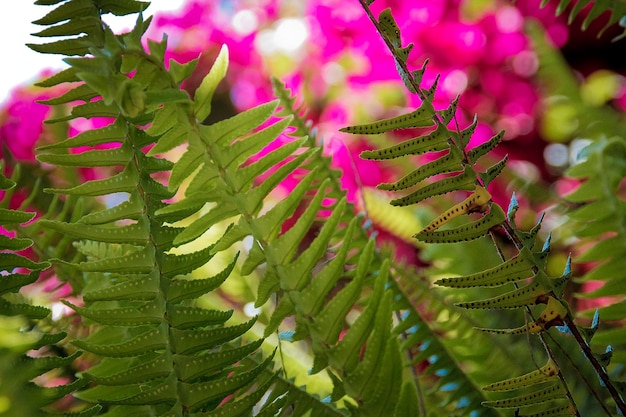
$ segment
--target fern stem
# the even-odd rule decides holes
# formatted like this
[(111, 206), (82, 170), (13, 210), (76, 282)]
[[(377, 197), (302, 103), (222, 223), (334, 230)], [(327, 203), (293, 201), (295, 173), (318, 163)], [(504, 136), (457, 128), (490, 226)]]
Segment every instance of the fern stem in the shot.
[(590, 390), (602, 408), (609, 417), (613, 414), (611, 412), (600, 397), (597, 391), (592, 387), (590, 383), (582, 372), (578, 368), (578, 366), (564, 348), (550, 333), (546, 333), (547, 336), (551, 341), (558, 348), (568, 361), (573, 367), (576, 372)]
[[(560, 367), (557, 367), (557, 375), (562, 385), (565, 390), (565, 394), (570, 404), (574, 407), (575, 415), (581, 417), (573, 397), (562, 373)], [(540, 341), (549, 358), (556, 363), (558, 363), (554, 354), (551, 348), (547, 343), (543, 334), (542, 333), (538, 333)], [(502, 251), (498, 244), (492, 230), (489, 233), (501, 261), (505, 263), (506, 259)], [(525, 306), (526, 315), (532, 320), (536, 320), (532, 311), (529, 306)], [(513, 282), (514, 288), (519, 289), (519, 286), (517, 282)], [(502, 225), (506, 224), (513, 232), (513, 230), (506, 220)], [(514, 232), (512, 236), (518, 237)], [(533, 272), (538, 273), (538, 267), (536, 271)], [(540, 368), (535, 364), (538, 370)], [(533, 269), (537, 268), (533, 265)]]
[[(565, 316), (564, 320), (583, 353), (590, 363), (604, 384), (614, 400), (618, 408), (622, 414), (626, 415), (626, 405), (615, 387), (609, 378), (605, 370), (598, 361), (585, 340), (578, 330), (571, 317)], [(519, 251), (523, 248), (523, 244), (509, 223), (506, 220), (502, 225), (507, 235)], [(534, 273), (538, 273), (539, 269), (535, 264), (532, 268)], [(544, 347), (548, 347), (542, 336), (540, 335)], [(563, 377), (559, 369), (559, 378)], [(572, 398), (568, 390), (568, 397)]]
[(601, 380), (611, 395), (621, 415), (626, 415), (626, 405), (624, 401), (610, 379), (604, 367), (600, 364), (581, 334), (572, 319), (568, 315), (564, 319), (565, 323), (582, 350), (584, 355), (586, 356)]

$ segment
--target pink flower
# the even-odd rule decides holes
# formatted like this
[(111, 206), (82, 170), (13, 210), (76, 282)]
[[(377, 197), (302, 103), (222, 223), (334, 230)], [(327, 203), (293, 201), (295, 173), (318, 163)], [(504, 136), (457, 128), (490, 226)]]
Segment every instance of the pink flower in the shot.
[(51, 94), (48, 92), (34, 91), (21, 87), (12, 91), (10, 98), (5, 105), (0, 118), (0, 156), (2, 156), (2, 149), (7, 149), (10, 153), (11, 157), (18, 161), (31, 162), (35, 162), (34, 150), (43, 133), (43, 122), (47, 117), (50, 111), (50, 107), (36, 102), (42, 100), (50, 98)]

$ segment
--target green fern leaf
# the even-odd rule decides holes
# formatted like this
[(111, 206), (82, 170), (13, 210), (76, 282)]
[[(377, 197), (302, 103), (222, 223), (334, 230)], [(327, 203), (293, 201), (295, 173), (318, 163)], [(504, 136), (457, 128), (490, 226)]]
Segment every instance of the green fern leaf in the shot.
[(211, 245), (201, 250), (192, 253), (180, 254), (179, 255), (169, 254), (164, 255), (161, 268), (161, 273), (163, 277), (170, 278), (176, 275), (184, 275), (205, 264), (213, 257)]
[(66, 155), (56, 154), (45, 154), (38, 157), (38, 161), (63, 166), (77, 166), (81, 167), (92, 166), (126, 166), (133, 156), (134, 156), (130, 146), (123, 146), (120, 148), (109, 150), (99, 150), (87, 151), (80, 154), (70, 154)]
[(425, 179), (438, 174), (459, 171), (463, 169), (461, 162), (461, 157), (454, 151), (454, 147), (445, 155), (433, 161), (423, 165), (400, 179), (396, 182), (390, 184), (382, 183), (377, 186), (378, 189), (390, 191), (399, 191), (413, 186)]
[(84, 307), (79, 307), (65, 300), (62, 300), (63, 303), (77, 312), (82, 316), (98, 323), (106, 325), (129, 326), (135, 326), (160, 323), (162, 319), (161, 314), (162, 306), (159, 306), (156, 301), (149, 302), (137, 307), (106, 308)]
[(189, 354), (214, 347), (240, 336), (250, 329), (256, 320), (256, 317), (246, 322), (238, 325), (226, 327), (222, 327), (206, 330), (185, 330), (171, 329), (173, 346), (176, 353), (181, 354)]
[(467, 225), (447, 230), (440, 230), (428, 232), (421, 232), (413, 236), (421, 241), (429, 243), (452, 243), (462, 241), (466, 241), (479, 238), (484, 236), (493, 228), (501, 224), (505, 221), (505, 215), (501, 208), (497, 205), (492, 205), (489, 213), (478, 220), (471, 222)]
[(222, 271), (218, 274), (212, 277), (203, 279), (174, 279), (168, 282), (165, 292), (168, 300), (171, 302), (178, 302), (187, 299), (195, 298), (201, 295), (209, 292), (217, 288), (226, 280), (233, 270), (238, 257), (238, 254), (229, 265)]
[(125, 384), (132, 384), (144, 382), (154, 379), (168, 376), (171, 371), (171, 365), (165, 356), (160, 356), (151, 360), (129, 368), (113, 375), (103, 376), (99, 376), (93, 373), (93, 369), (82, 375), (87, 379), (101, 385), (106, 385), (117, 386)]
[(361, 254), (361, 261), (364, 264), (359, 263), (355, 278), (351, 281), (335, 295), (316, 318), (310, 328), (311, 334), (321, 341), (331, 346), (335, 345), (338, 339), (343, 326), (343, 321), (348, 311), (357, 300), (363, 284), (369, 263), (369, 258), (373, 252), (374, 244), (371, 240)]
[(546, 387), (536, 390), (530, 393), (511, 398), (491, 401), (486, 401), (482, 404), (486, 406), (496, 408), (514, 408), (537, 404), (544, 402), (561, 399), (565, 398), (563, 389), (559, 382)]
[(184, 405), (192, 409), (196, 409), (210, 401), (221, 398), (232, 393), (239, 388), (253, 382), (268, 366), (273, 358), (273, 354), (263, 362), (252, 370), (234, 375), (227, 378), (221, 378), (214, 381), (204, 382), (193, 384), (181, 383), (181, 399)]
[(44, 190), (46, 192), (72, 195), (93, 196), (98, 196), (121, 192), (130, 193), (135, 190), (139, 179), (137, 171), (129, 166), (124, 171), (116, 175), (106, 179), (89, 181), (83, 184), (67, 189), (56, 189), (48, 188)]
[(206, 353), (201, 355), (175, 355), (175, 370), (180, 379), (185, 382), (190, 382), (215, 371), (221, 370), (226, 366), (235, 363), (251, 354), (261, 346), (263, 339), (260, 339), (254, 342), (246, 344), (240, 347), (230, 349), (224, 348), (217, 352)]
[(211, 325), (222, 324), (232, 316), (233, 310), (224, 311), (218, 310), (212, 310), (195, 307), (189, 307), (177, 305), (170, 305), (167, 309), (168, 320), (172, 327), (179, 329), (186, 329), (206, 326)]
[(203, 121), (211, 113), (211, 101), (215, 90), (218, 84), (225, 76), (228, 66), (228, 48), (224, 45), (223, 45), (209, 73), (205, 77), (196, 91), (194, 99), (194, 114), (197, 120)]
[(87, 340), (73, 340), (72, 344), (85, 351), (108, 357), (128, 357), (159, 350), (165, 349), (167, 345), (167, 337), (163, 328), (154, 328), (120, 343), (106, 344), (102, 344), (91, 342)]
[[(85, 131), (71, 138), (55, 143), (43, 146), (38, 149), (39, 151), (53, 149), (64, 149), (82, 146), (95, 146), (101, 144), (113, 142), (123, 142), (125, 137), (128, 135), (128, 126), (120, 120), (116, 120), (114, 123), (101, 128)], [(43, 155), (38, 155), (39, 157)]]
[[(316, 275), (314, 280), (301, 291), (292, 293), (291, 297), (294, 301), (297, 311), (306, 316), (316, 317), (321, 310), (325, 299), (343, 273), (344, 267), (350, 246), (347, 244), (343, 244), (334, 258)], [(345, 243), (350, 242), (357, 226), (358, 218), (353, 218), (345, 231), (344, 240)], [(334, 212), (339, 212), (336, 208)]]
[(126, 275), (127, 281), (123, 282), (97, 290), (85, 292), (82, 299), (87, 302), (102, 301), (140, 300), (152, 300), (158, 295), (159, 291), (158, 287), (159, 277), (155, 270), (149, 274), (132, 276)]
[(367, 306), (336, 346), (331, 349), (329, 353), (329, 363), (336, 368), (348, 373), (353, 371), (357, 364), (358, 354), (360, 350), (365, 343), (373, 328), (373, 324), (383, 293), (386, 282), (385, 274), (381, 274), (377, 277), (374, 291)]
[(443, 278), (434, 282), (438, 285), (455, 288), (467, 288), (481, 286), (490, 287), (503, 285), (507, 283), (519, 281), (530, 277), (534, 274), (532, 268), (534, 264), (528, 260), (532, 257), (528, 248), (523, 248), (522, 253), (495, 267), (478, 273), (460, 277), (448, 278)]
[(536, 370), (526, 374), (513, 378), (491, 384), (481, 388), (486, 391), (505, 391), (523, 388), (542, 383), (556, 379), (558, 372), (558, 368), (555, 362), (550, 359), (546, 365)]
[(83, 84), (70, 90), (58, 97), (46, 100), (38, 101), (42, 104), (51, 105), (58, 105), (80, 100), (85, 102), (89, 101), (98, 95), (92, 88), (85, 84)]
[(451, 176), (445, 178), (426, 185), (409, 194), (404, 197), (390, 201), (390, 204), (396, 206), (405, 206), (415, 204), (432, 197), (454, 191), (459, 190), (465, 190), (470, 191), (475, 188), (475, 176), (471, 168), (466, 167), (465, 170), (457, 175)]
[(91, 225), (88, 227), (81, 223), (69, 223), (46, 220), (41, 220), (39, 224), (46, 228), (48, 228), (78, 239), (83, 239), (95, 241), (115, 243), (124, 243), (138, 245), (144, 245), (148, 242), (149, 236), (149, 224), (147, 219), (143, 217), (136, 223), (128, 226), (106, 227), (100, 227)]
[(374, 327), (367, 343), (365, 353), (362, 360), (358, 363), (354, 370), (346, 376), (346, 393), (357, 399), (358, 402), (366, 401), (374, 397), (376, 392), (382, 388), (379, 384), (392, 384), (393, 381), (386, 381), (377, 380), (376, 376), (383, 367), (390, 367), (390, 363), (383, 363), (391, 326), (390, 314), (392, 296), (391, 292), (387, 291), (383, 295), (378, 308), (377, 314), (374, 320)]
[(346, 206), (346, 200), (340, 200), (335, 206), (331, 215), (326, 221), (315, 239), (304, 252), (300, 254), (296, 260), (278, 269), (281, 288), (288, 290), (301, 290), (308, 283), (311, 278), (310, 274), (312, 270), (325, 253), (329, 242), (335, 232)]
[(438, 125), (437, 128), (427, 135), (408, 140), (396, 145), (377, 150), (369, 151), (363, 151), (360, 156), (364, 159), (368, 159), (383, 160), (396, 158), (407, 155), (419, 155), (424, 153), (445, 150), (448, 146), (448, 140), (451, 136), (451, 132), (443, 125)]
[(543, 299), (546, 295), (546, 291), (538, 281), (533, 281), (532, 283), (520, 288), (488, 299), (477, 301), (458, 303), (457, 305), (463, 308), (474, 309), (478, 308), (482, 309), (503, 308), (518, 308), (537, 304), (539, 300)]
[[(383, 119), (372, 123), (341, 128), (340, 131), (353, 134), (376, 134), (388, 132), (392, 130), (401, 129), (433, 126), (433, 118), (435, 114), (432, 104), (428, 102), (424, 102), (419, 108), (412, 112), (407, 114), (387, 119)], [(368, 157), (370, 153), (365, 153), (366, 157)], [(373, 157), (370, 159), (379, 159)]]

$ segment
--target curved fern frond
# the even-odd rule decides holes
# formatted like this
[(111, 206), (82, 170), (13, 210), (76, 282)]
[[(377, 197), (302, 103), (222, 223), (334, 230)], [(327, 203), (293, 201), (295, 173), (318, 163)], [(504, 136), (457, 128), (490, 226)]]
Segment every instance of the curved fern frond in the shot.
[[(0, 324), (4, 332), (14, 330), (10, 338), (5, 335), (0, 343), (0, 378), (4, 381), (0, 386), (0, 393), (7, 403), (4, 412), (13, 415), (21, 415), (44, 416), (43, 409), (52, 405), (64, 396), (85, 385), (83, 381), (77, 380), (52, 388), (43, 386), (46, 382), (44, 375), (49, 371), (64, 367), (69, 367), (81, 355), (80, 351), (64, 357), (53, 355), (53, 349), (60, 349), (55, 344), (66, 337), (65, 333), (53, 333), (54, 329), (46, 322), (52, 312), (48, 308), (34, 305), (26, 299), (27, 295), (20, 290), (38, 280), (41, 271), (50, 267), (50, 262), (35, 262), (18, 252), (32, 247), (33, 241), (27, 238), (10, 237), (9, 231), (32, 219), (36, 213), (4, 208), (0, 208), (0, 271), (2, 275), (0, 282)], [(0, 171), (0, 188), (2, 195), (2, 205), (7, 205), (16, 184), (13, 180), (20, 175), (18, 167), (13, 173), (13, 179), (9, 179)]]
[[(538, 228), (528, 232), (518, 231), (513, 216), (518, 207), (513, 203), (507, 216), (500, 206), (490, 201), (488, 195), (477, 205), (478, 191), (485, 188), (503, 169), (507, 161), (506, 157), (482, 173), (475, 166), (479, 158), (493, 148), (502, 138), (501, 132), (485, 144), (473, 149), (466, 149), (477, 122), (460, 131), (449, 130), (446, 124), (454, 117), (451, 113), (457, 108), (454, 102), (446, 110), (434, 111), (431, 104), (436, 90), (437, 81), (429, 88), (421, 87), (421, 73), (412, 73), (407, 66), (407, 59), (412, 45), (402, 46), (401, 33), (389, 10), (384, 10), (377, 19), (372, 14), (367, 3), (360, 2), (392, 53), (399, 73), (409, 91), (418, 95), (422, 102), (419, 109), (407, 115), (359, 126), (351, 126), (341, 130), (348, 133), (367, 134), (371, 132), (384, 133), (403, 128), (431, 126), (431, 131), (387, 148), (362, 152), (361, 158), (382, 160), (434, 152), (447, 151), (444, 155), (406, 176), (394, 184), (384, 184), (380, 187), (388, 190), (413, 189), (409, 194), (391, 201), (391, 205), (407, 205), (419, 203), (435, 196), (463, 190), (477, 190), (475, 193), (440, 215), (414, 237), (426, 243), (450, 243), (476, 239), (486, 236), (494, 238), (494, 229), (503, 229), (513, 244), (516, 254), (508, 261), (495, 242), (503, 264), (467, 277), (442, 280), (438, 283), (465, 288), (477, 286), (501, 286), (513, 281), (514, 289), (481, 300), (461, 302), (458, 306), (474, 309), (506, 309), (525, 308), (532, 318), (531, 306), (546, 303), (546, 307), (537, 320), (521, 328), (504, 330), (497, 333), (515, 333), (528, 332), (538, 334), (545, 346), (542, 333), (551, 327), (562, 325), (573, 320), (573, 316), (566, 302), (562, 299), (563, 289), (571, 274), (567, 270), (562, 277), (550, 278), (545, 271), (545, 260), (549, 250), (549, 239), (540, 253), (533, 253), (534, 237)], [(559, 380), (554, 386), (507, 399), (483, 402), (489, 407), (506, 408), (532, 407), (536, 404), (559, 398), (573, 406), (573, 399), (559, 370)], [(482, 215), (479, 219), (451, 228), (443, 228), (445, 224), (462, 214), (467, 214), (476, 210)], [(589, 352), (583, 349), (605, 383), (608, 379)], [(414, 114), (423, 115), (422, 108), (431, 118), (430, 124), (420, 119), (415, 123), (410, 123)], [(614, 388), (609, 389), (620, 410), (626, 407)], [(507, 271), (522, 259), (527, 266), (513, 273)], [(529, 278), (523, 287), (516, 284), (522, 279), (520, 273)], [(575, 336), (579, 341), (582, 337), (577, 330)], [(548, 356), (554, 361), (552, 352), (547, 350)]]
[[(196, 64), (172, 65), (179, 72), (167, 71), (163, 60), (166, 43), (149, 41), (150, 51), (144, 51), (140, 40), (148, 25), (140, 16), (132, 32), (115, 36), (99, 17), (101, 13), (127, 14), (142, 11), (147, 3), (128, 1), (69, 0), (57, 7), (37, 23), (47, 25), (69, 18), (69, 23), (55, 29), (55, 33), (71, 36), (73, 29), (67, 29), (80, 21), (89, 35), (34, 48), (69, 55), (77, 54), (85, 57), (67, 59), (70, 70), (43, 83), (50, 86), (63, 81), (78, 84), (69, 94), (48, 103), (55, 105), (80, 97), (91, 101), (74, 106), (68, 116), (49, 121), (53, 123), (79, 117), (111, 117), (115, 119), (109, 126), (77, 135), (62, 142), (45, 146), (39, 160), (61, 166), (84, 167), (106, 166), (112, 168), (113, 176), (86, 182), (71, 188), (46, 190), (61, 195), (76, 195), (102, 208), (100, 197), (123, 192), (127, 198), (114, 207), (100, 209), (69, 221), (41, 220), (39, 226), (61, 233), (77, 241), (76, 247), (87, 259), (77, 262), (61, 262), (82, 272), (86, 284), (82, 303), (64, 302), (95, 330), (88, 337), (72, 340), (74, 346), (103, 358), (97, 366), (84, 373), (78, 381), (82, 384), (92, 383), (91, 388), (74, 393), (76, 397), (90, 403), (106, 405), (111, 413), (134, 414), (148, 410), (155, 415), (183, 415), (214, 410), (229, 396), (244, 398), (247, 392), (256, 400), (261, 394), (248, 389), (270, 365), (273, 355), (247, 368), (235, 366), (239, 361), (257, 354), (262, 340), (252, 341), (243, 335), (256, 323), (254, 318), (241, 324), (231, 323), (232, 310), (211, 308), (199, 298), (216, 288), (232, 273), (235, 260), (224, 270), (207, 278), (196, 280), (192, 273), (214, 257), (212, 245), (190, 252), (175, 251), (175, 238), (184, 229), (166, 224), (155, 214), (174, 196), (179, 184), (171, 180), (177, 172), (177, 165), (148, 153), (165, 137), (160, 149), (171, 147), (172, 139), (163, 134), (164, 126), (177, 125), (188, 130), (199, 128), (193, 117), (210, 108), (210, 82), (203, 84), (194, 102), (180, 87), (185, 72)], [(188, 212), (168, 216), (168, 221), (175, 222), (188, 216)], [(170, 170), (172, 174), (167, 185), (162, 184)], [(84, 146), (92, 147), (87, 152), (77, 149)], [(224, 73), (219, 72), (211, 77), (221, 78)], [(259, 388), (268, 387), (266, 381)]]
[[(442, 347), (439, 361), (426, 369), (437, 381), (433, 383), (438, 387), (456, 387), (457, 392), (444, 402), (437, 389), (424, 391), (418, 379), (404, 382), (394, 415), (414, 415), (418, 409), (424, 411), (434, 407), (440, 410), (459, 411), (470, 415), (472, 411), (496, 415), (493, 411), (480, 405), (485, 398), (479, 389), (459, 366), (453, 354), (444, 354), (454, 343), (453, 339), (475, 325), (455, 307), (431, 290), (429, 283), (412, 271), (395, 263), (389, 271), (390, 277), (389, 288), (394, 294), (393, 312), (397, 323), (391, 332), (400, 340), (400, 347), (406, 354), (405, 367), (416, 369), (429, 363), (430, 354), (419, 354), (421, 346), (426, 346), (430, 343), (434, 350)], [(332, 370), (330, 374), (335, 386), (333, 400), (349, 389), (343, 386), (340, 376), (355, 368), (357, 361), (355, 357), (363, 348), (375, 320), (383, 292), (382, 281), (377, 281), (374, 292), (354, 323), (343, 334), (340, 342), (331, 349), (327, 359), (323, 357), (313, 365), (320, 366), (328, 362)], [(306, 291), (294, 295), (292, 302), (285, 302), (286, 297), (281, 299), (281, 304), (289, 311), (296, 310), (296, 323), (302, 322), (298, 318), (301, 305), (309, 321), (310, 304), (322, 305), (312, 297), (319, 291)], [(282, 114), (294, 116), (294, 123), (306, 134), (309, 130), (298, 109), (293, 108), (293, 100), (281, 84), (274, 82), (274, 86), (283, 107)], [(324, 331), (321, 335), (325, 338), (342, 319), (344, 313), (334, 315), (325, 311), (339, 303), (330, 304), (326, 307), (315, 307), (319, 311), (317, 321), (322, 320), (323, 324), (316, 332)], [(459, 318), (446, 322), (445, 328), (431, 329), (423, 317), (440, 314)], [(328, 159), (318, 173), (318, 177), (332, 179), (336, 174), (332, 171)], [(375, 251), (370, 255), (374, 260), (372, 265), (382, 264), (384, 259), (392, 258), (390, 253)], [(368, 238), (364, 227), (355, 227), (353, 239), (362, 240)], [(353, 282), (339, 292), (331, 302), (342, 296), (350, 297), (353, 291)], [(502, 354), (496, 358), (509, 358), (510, 363), (516, 361), (501, 344)], [(346, 251), (348, 246), (344, 242), (332, 263)], [(449, 347), (443, 347), (447, 341), (443, 333), (450, 334)], [(311, 290), (318, 288), (319, 280), (312, 283)], [(487, 342), (483, 339), (484, 346), (494, 346), (493, 341)], [(336, 182), (330, 182), (331, 187), (337, 187)], [(367, 202), (368, 213), (372, 206)], [(298, 338), (298, 328), (293, 338)], [(359, 262), (365, 262), (362, 254)]]

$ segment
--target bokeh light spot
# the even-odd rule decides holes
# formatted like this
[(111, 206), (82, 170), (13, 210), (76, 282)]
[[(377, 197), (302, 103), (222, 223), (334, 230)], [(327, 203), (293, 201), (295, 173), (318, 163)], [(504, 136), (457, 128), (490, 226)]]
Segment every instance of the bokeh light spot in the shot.
[(518, 9), (514, 7), (509, 6), (501, 8), (497, 11), (495, 16), (496, 20), (496, 24), (499, 31), (503, 33), (512, 33), (520, 31), (522, 27), (523, 23), (523, 18)]
[(567, 146), (563, 144), (557, 143), (549, 144), (544, 150), (544, 159), (548, 165), (555, 167), (563, 167), (567, 165), (569, 161), (569, 150)]
[(443, 83), (443, 88), (453, 96), (460, 94), (465, 90), (468, 84), (468, 78), (465, 72), (461, 70), (452, 70), (446, 77)]
[(539, 63), (537, 56), (534, 51), (522, 51), (514, 56), (512, 63), (513, 69), (515, 73), (521, 76), (525, 77), (529, 77), (535, 74), (538, 69)]
[(233, 16), (232, 20), (232, 24), (235, 31), (239, 34), (244, 36), (249, 34), (257, 30), (258, 26), (258, 20), (254, 12), (248, 9), (249, 10), (242, 10), (238, 12)]
[(292, 52), (300, 48), (308, 38), (309, 32), (307, 27), (303, 19), (290, 18), (286, 18), (279, 21), (272, 38), (274, 43), (278, 49), (284, 52)]

